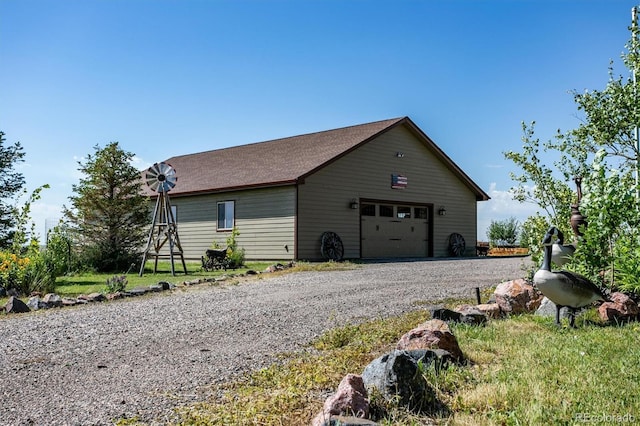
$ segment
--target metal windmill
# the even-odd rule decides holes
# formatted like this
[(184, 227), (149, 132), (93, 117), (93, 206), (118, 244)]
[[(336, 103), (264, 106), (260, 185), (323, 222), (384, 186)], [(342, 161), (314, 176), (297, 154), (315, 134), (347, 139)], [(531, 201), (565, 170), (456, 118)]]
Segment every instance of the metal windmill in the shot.
[[(140, 271), (139, 275), (142, 276), (148, 255), (155, 257), (154, 269), (154, 273), (157, 272), (158, 257), (169, 257), (171, 261), (171, 269), (172, 275), (175, 275), (174, 261), (174, 256), (180, 255), (185, 275), (187, 271), (182, 249), (177, 230), (176, 221), (171, 206), (168, 193), (176, 184), (177, 180), (175, 169), (168, 163), (161, 162), (155, 164), (148, 169), (145, 175), (145, 180), (150, 189), (158, 193), (155, 209), (146, 248), (144, 252)], [(160, 254), (161, 250), (168, 241), (168, 254)]]

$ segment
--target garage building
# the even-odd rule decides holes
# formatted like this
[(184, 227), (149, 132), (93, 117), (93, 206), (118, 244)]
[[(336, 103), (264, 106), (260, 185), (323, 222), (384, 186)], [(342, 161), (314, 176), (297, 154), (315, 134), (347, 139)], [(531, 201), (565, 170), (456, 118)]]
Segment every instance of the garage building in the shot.
[[(235, 147), (178, 156), (163, 160), (174, 168), (178, 177), (177, 185), (169, 193), (185, 258), (196, 260), (215, 242), (223, 246), (233, 227), (239, 231), (238, 245), (245, 249), (246, 259), (285, 260), (320, 260), (328, 254), (321, 246), (323, 236), (334, 235), (342, 245), (344, 258), (420, 258), (475, 254), (477, 202), (488, 200), (489, 196), (460, 169), (432, 140), (407, 117), (398, 118)], [(146, 187), (147, 195), (155, 195)]]

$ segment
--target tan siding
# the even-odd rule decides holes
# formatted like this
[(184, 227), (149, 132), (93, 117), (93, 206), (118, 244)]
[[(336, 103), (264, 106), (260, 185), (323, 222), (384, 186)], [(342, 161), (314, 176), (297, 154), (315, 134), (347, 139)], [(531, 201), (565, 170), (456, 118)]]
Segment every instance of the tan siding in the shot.
[[(433, 248), (435, 257), (447, 256), (447, 241), (450, 233), (457, 232), (463, 235), (469, 247), (475, 243), (476, 227), (476, 197), (466, 185), (430, 152), (428, 148), (404, 127), (396, 127), (341, 158), (308, 177), (298, 190), (299, 203), (298, 220), (298, 257), (304, 259), (318, 259), (320, 255), (319, 245), (322, 232), (330, 230), (339, 234), (345, 246), (345, 258), (360, 258), (360, 232), (359, 211), (350, 209), (349, 204), (352, 199), (370, 199), (429, 204), (434, 205), (433, 228)], [(391, 176), (394, 172), (408, 177), (408, 187), (402, 190), (391, 189)], [(440, 206), (446, 206), (447, 216), (438, 216), (437, 211)], [(397, 151), (405, 154), (401, 159), (396, 156)]]
[[(244, 248), (247, 259), (292, 260), (295, 252), (294, 239), (295, 209), (295, 186), (252, 190), (209, 195), (171, 198), (171, 204), (177, 208), (177, 220), (179, 237), (184, 251), (185, 258), (196, 261), (215, 241), (223, 247), (226, 243), (226, 239), (231, 234), (227, 231), (221, 232), (216, 230), (217, 212), (217, 203), (223, 201), (235, 201), (235, 224), (240, 233), (237, 240), (239, 247)], [(288, 253), (285, 246), (289, 249)]]

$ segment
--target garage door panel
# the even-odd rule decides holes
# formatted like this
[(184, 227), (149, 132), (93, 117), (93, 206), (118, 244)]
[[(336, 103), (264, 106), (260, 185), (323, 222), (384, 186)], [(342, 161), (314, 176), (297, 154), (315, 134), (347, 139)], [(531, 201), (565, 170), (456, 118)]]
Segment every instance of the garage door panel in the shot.
[(364, 203), (361, 218), (362, 257), (367, 258), (402, 257), (426, 257), (428, 252), (428, 221), (426, 217), (427, 206), (409, 206), (398, 204), (388, 204), (384, 203), (376, 204), (374, 209), (371, 204)]

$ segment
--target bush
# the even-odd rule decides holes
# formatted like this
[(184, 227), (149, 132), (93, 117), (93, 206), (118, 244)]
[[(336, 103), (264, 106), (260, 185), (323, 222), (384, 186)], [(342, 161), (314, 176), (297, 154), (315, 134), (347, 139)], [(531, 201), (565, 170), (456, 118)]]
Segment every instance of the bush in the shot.
[(14, 253), (6, 252), (0, 252), (0, 286), (6, 289), (15, 289), (19, 293), (26, 296), (34, 292), (48, 293), (55, 291), (55, 276), (43, 257), (35, 253), (30, 257), (19, 256)]
[(227, 258), (229, 262), (229, 268), (236, 269), (243, 266), (245, 261), (245, 249), (237, 249), (227, 253)]
[(109, 247), (98, 245), (90, 245), (82, 247), (78, 254), (81, 269), (92, 270), (98, 272), (115, 272), (126, 271), (130, 268), (131, 264), (140, 264), (142, 256), (138, 253), (129, 253), (113, 251), (109, 252)]
[(45, 258), (40, 255), (31, 261), (25, 271), (22, 288), (22, 293), (26, 295), (30, 294), (34, 292), (39, 292), (43, 294), (55, 292), (56, 284), (56, 276)]
[(512, 246), (516, 244), (517, 240), (517, 235), (518, 221), (513, 217), (500, 221), (491, 221), (488, 230), (488, 237), (492, 246), (502, 246), (507, 245)]
[(106, 283), (107, 287), (107, 293), (113, 293), (120, 292), (124, 291), (128, 283), (128, 281), (125, 275), (115, 276), (111, 278), (107, 279)]
[(55, 276), (62, 276), (68, 274), (78, 266), (72, 251), (72, 242), (71, 238), (63, 225), (58, 225), (48, 235), (46, 247), (43, 254), (47, 262), (52, 269)]

